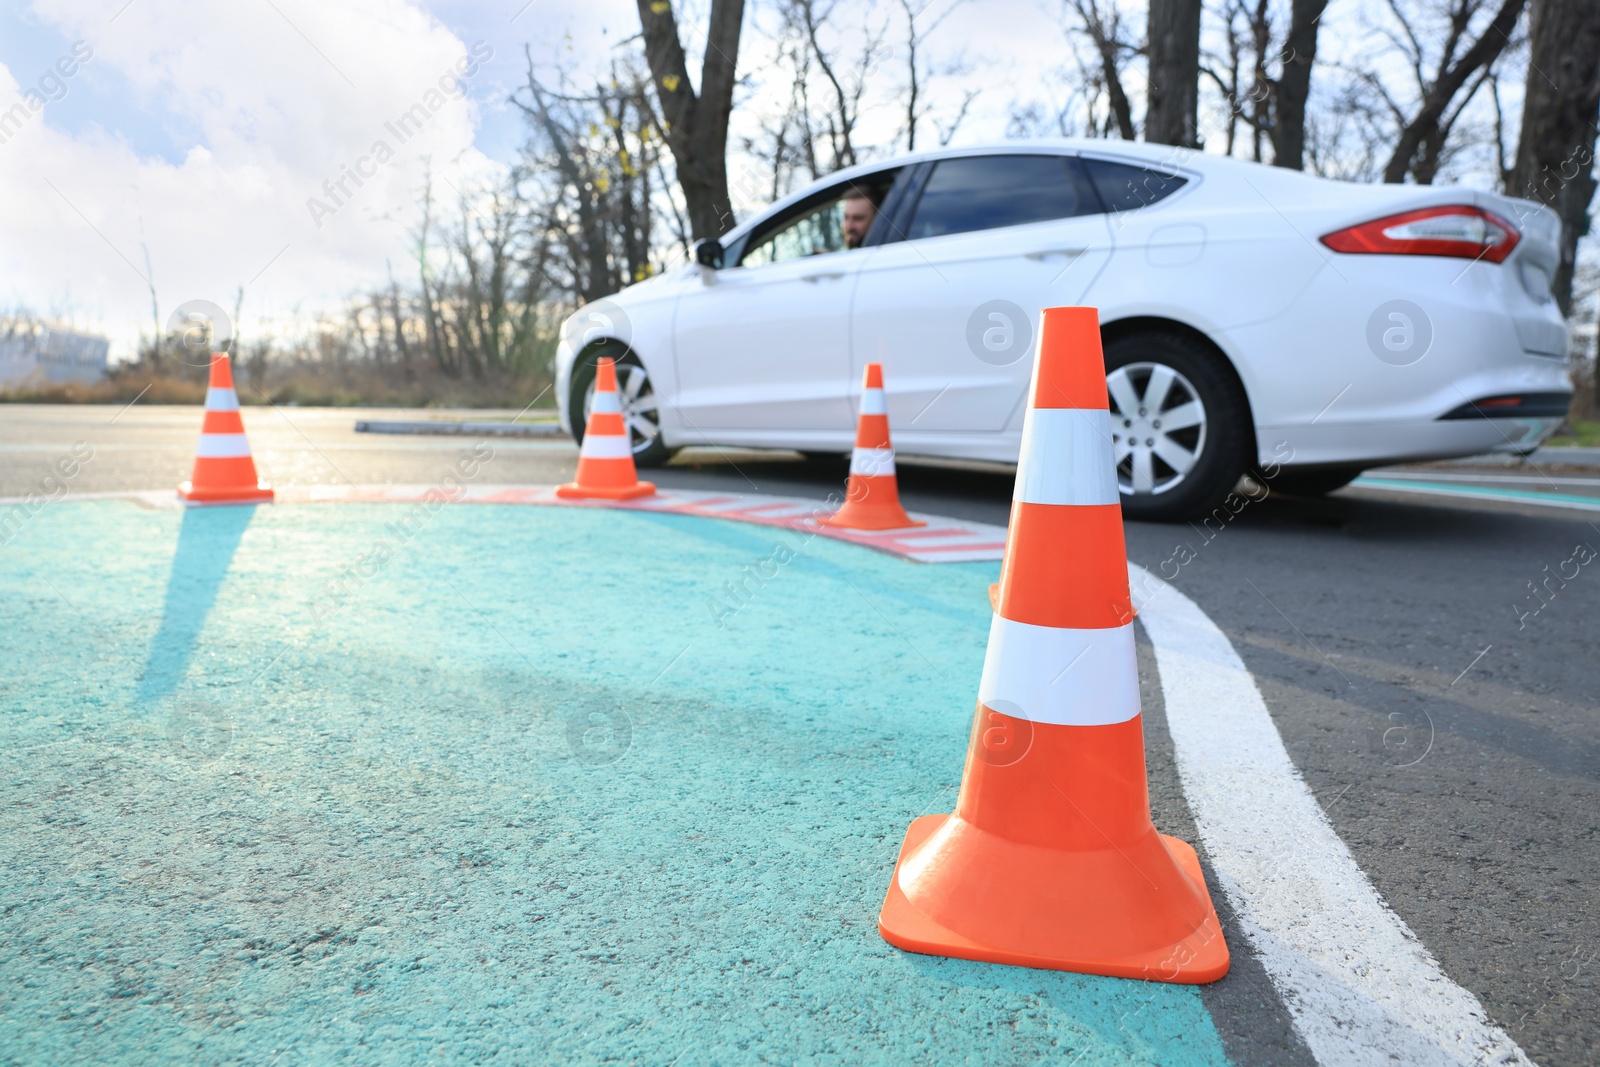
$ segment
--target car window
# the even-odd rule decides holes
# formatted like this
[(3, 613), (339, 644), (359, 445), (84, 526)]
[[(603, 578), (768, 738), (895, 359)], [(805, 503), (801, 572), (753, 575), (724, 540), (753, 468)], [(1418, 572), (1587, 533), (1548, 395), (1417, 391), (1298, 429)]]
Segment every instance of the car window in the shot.
[(842, 196), (798, 217), (772, 232), (758, 238), (758, 242), (748, 249), (740, 260), (740, 266), (752, 267), (787, 261), (807, 256), (839, 251), (845, 248), (843, 229), (844, 202)]
[(1117, 212), (1137, 209), (1154, 203), (1174, 193), (1186, 183), (1186, 179), (1159, 165), (1142, 166), (1085, 158), (1082, 162), (1107, 211)]
[(1093, 214), (1101, 210), (1093, 191), (1073, 160), (1058, 156), (1036, 155), (995, 155), (944, 160), (937, 163), (922, 192), (906, 235), (911, 240)]

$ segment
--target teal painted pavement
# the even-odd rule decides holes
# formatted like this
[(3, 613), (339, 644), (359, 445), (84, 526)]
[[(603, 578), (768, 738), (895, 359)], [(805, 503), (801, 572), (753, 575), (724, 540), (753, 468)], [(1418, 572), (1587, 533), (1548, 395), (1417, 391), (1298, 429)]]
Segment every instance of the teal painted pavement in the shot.
[[(698, 518), (540, 507), (345, 505), (152, 511), (112, 501), (48, 505), (1, 551), (0, 706), (0, 1061), (252, 1063), (935, 1063), (1224, 1064), (1220, 1041), (1195, 989), (942, 960), (898, 952), (880, 940), (874, 924), (904, 829), (915, 815), (949, 809), (957, 785), (985, 642), (993, 564), (921, 566), (836, 542)], [(736, 612), (727, 585), (765, 574)]]

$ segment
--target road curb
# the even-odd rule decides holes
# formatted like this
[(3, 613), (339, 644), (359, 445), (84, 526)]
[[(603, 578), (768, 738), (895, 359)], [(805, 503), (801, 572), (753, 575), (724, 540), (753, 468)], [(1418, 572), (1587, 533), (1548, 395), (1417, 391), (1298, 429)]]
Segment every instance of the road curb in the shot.
[(532, 438), (565, 437), (566, 433), (557, 422), (515, 423), (422, 420), (404, 421), (357, 420), (354, 425), (355, 432), (362, 433), (465, 436), (526, 437)]

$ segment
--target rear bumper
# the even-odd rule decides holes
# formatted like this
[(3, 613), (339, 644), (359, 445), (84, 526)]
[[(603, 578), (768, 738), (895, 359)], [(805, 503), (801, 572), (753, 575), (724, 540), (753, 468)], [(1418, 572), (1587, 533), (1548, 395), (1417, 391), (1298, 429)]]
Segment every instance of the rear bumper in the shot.
[(1558, 415), (1503, 418), (1461, 418), (1444, 420), (1349, 422), (1329, 424), (1258, 426), (1259, 463), (1283, 465), (1356, 464), (1381, 465), (1385, 463), (1455, 458), (1492, 453), (1528, 454), (1556, 431), (1562, 420)]

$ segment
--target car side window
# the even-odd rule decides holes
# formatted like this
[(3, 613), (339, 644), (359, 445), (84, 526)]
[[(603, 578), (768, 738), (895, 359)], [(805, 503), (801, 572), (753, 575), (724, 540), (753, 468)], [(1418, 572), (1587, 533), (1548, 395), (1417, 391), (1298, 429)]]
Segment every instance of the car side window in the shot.
[(1107, 211), (1114, 212), (1133, 210), (1148, 206), (1173, 194), (1186, 184), (1187, 179), (1160, 165), (1142, 166), (1085, 158), (1082, 162)]
[(843, 229), (843, 198), (837, 198), (788, 222), (780, 228), (762, 237), (745, 252), (740, 262), (741, 266), (752, 267), (791, 260), (807, 256), (840, 251), (845, 248)]
[(925, 185), (906, 234), (908, 239), (919, 239), (1094, 214), (1103, 210), (1075, 160), (1059, 156), (1022, 154), (982, 156), (942, 160), (936, 164)]
[(867, 247), (881, 239), (878, 211), (886, 202), (903, 168), (895, 168), (857, 178), (817, 192), (787, 210), (787, 214), (764, 221), (751, 232), (737, 261), (740, 267), (755, 267), (789, 261), (805, 257)]

